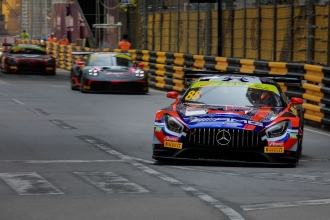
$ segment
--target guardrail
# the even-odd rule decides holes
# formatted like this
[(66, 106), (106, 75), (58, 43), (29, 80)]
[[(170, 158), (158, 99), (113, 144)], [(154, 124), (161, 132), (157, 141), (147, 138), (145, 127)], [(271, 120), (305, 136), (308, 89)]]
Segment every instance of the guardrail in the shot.
[[(183, 92), (189, 87), (191, 80), (184, 79), (184, 72), (188, 70), (199, 70), (203, 69), (212, 70), (220, 70), (232, 72), (241, 72), (256, 75), (260, 74), (279, 75), (292, 75), (301, 77), (303, 84), (285, 83), (280, 83), (282, 89), (288, 97), (299, 97), (305, 100), (303, 107), (305, 109), (304, 118), (318, 123), (320, 126), (330, 126), (330, 68), (320, 66), (305, 64), (261, 61), (233, 58), (195, 55), (178, 53), (149, 51), (147, 50), (129, 50), (124, 52), (128, 52), (132, 54), (132, 59), (136, 62), (143, 62), (144, 68), (149, 74), (149, 86), (161, 89)], [(71, 70), (72, 66), (75, 61), (86, 60), (87, 56), (75, 56), (70, 52), (77, 51), (91, 51), (91, 48), (83, 48), (76, 46), (63, 46), (53, 43), (30, 40), (26, 41), (20, 39), (17, 43), (28, 43), (44, 45), (52, 52), (57, 61), (59, 68)], [(111, 51), (108, 47), (107, 48), (95, 49), (92, 51)], [(121, 52), (120, 48), (113, 51)]]

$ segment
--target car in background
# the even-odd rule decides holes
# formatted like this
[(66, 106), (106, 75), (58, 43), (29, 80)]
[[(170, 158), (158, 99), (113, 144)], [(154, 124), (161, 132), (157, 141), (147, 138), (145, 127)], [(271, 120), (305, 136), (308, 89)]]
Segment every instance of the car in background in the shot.
[(114, 52), (71, 52), (75, 55), (88, 55), (86, 62), (78, 61), (73, 65), (70, 76), (71, 90), (80, 90), (82, 93), (89, 92), (132, 93), (141, 93), (145, 94), (148, 93), (148, 77), (141, 65), (134, 65), (130, 56), (126, 53)]
[(168, 92), (166, 97), (175, 99), (174, 103), (167, 107), (156, 112), (153, 136), (153, 158), (160, 161), (169, 160), (209, 161), (214, 162), (260, 164), (270, 164), (296, 166), (302, 151), (303, 129), (303, 118), (302, 99), (293, 97), (288, 100), (278, 83), (272, 79), (264, 77), (246, 76), (239, 73), (235, 74), (223, 74), (203, 76), (195, 80), (180, 99), (177, 92)]
[(9, 50), (2, 53), (0, 57), (0, 66), (1, 72), (8, 73), (45, 73), (49, 75), (56, 75), (56, 60), (52, 56), (52, 55), (47, 52), (45, 47), (36, 45), (28, 44), (20, 44), (12, 45), (10, 44), (5, 46), (10, 46)]

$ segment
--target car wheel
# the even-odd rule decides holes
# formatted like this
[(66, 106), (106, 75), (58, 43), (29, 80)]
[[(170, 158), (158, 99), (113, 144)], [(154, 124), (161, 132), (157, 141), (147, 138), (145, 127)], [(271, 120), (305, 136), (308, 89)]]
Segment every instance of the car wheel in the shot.
[(52, 73), (51, 71), (49, 75), (54, 76), (56, 75), (56, 71), (52, 71)]
[(79, 89), (81, 93), (85, 93), (86, 92), (82, 85), (83, 85), (83, 78), (81, 75), (80, 82)]
[(294, 151), (294, 159), (292, 159), (292, 163), (291, 161), (289, 166), (295, 168), (293, 167), (297, 167), (299, 160), (298, 149), (295, 153)]
[(297, 139), (298, 143), (298, 149), (297, 150), (298, 158), (300, 158), (302, 154), (303, 142), (303, 134), (299, 134), (298, 137), (298, 141)]
[(303, 144), (303, 138), (304, 122), (302, 117), (301, 122), (301, 124), (298, 136), (298, 150), (297, 148), (298, 153), (298, 157), (300, 158), (302, 154)]
[(70, 82), (71, 86), (71, 90), (79, 90), (79, 88), (77, 88), (77, 87), (74, 83), (73, 79), (71, 79)]

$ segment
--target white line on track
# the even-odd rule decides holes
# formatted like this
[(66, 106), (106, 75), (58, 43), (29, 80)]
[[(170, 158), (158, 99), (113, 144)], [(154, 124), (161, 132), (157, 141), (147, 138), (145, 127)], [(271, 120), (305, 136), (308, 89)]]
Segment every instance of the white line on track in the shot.
[(57, 163), (117, 163), (126, 162), (123, 160), (0, 160), (0, 163), (23, 163), (40, 164)]
[(307, 131), (319, 134), (327, 136), (329, 136), (330, 138), (330, 134), (329, 134), (322, 132), (317, 131), (306, 128), (304, 128), (304, 130), (308, 130)]
[(26, 104), (16, 99), (11, 99), (16, 103), (22, 105)]
[(73, 172), (77, 175), (81, 177), (92, 184), (98, 187), (104, 191), (108, 193), (147, 193), (151, 192), (137, 184), (130, 181), (112, 172)]
[(285, 202), (267, 203), (262, 204), (246, 205), (242, 205), (241, 208), (245, 211), (263, 210), (266, 209), (281, 208), (294, 207), (312, 205), (323, 205), (330, 204), (330, 199), (322, 199), (318, 200), (309, 200), (301, 201)]
[(7, 81), (0, 80), (0, 84), (5, 85), (10, 84), (6, 82)]
[(22, 172), (18, 173), (0, 173), (0, 178), (1, 178), (20, 195), (39, 195), (60, 194), (64, 194), (64, 193), (35, 172)]
[[(215, 207), (225, 214), (231, 220), (244, 220), (244, 218), (237, 212), (233, 209), (210, 196), (206, 194), (201, 192), (196, 189), (181, 182), (164, 174), (159, 172), (144, 165), (136, 161), (135, 158), (122, 154), (112, 149), (105, 145), (101, 144), (95, 144), (94, 142), (94, 145), (108, 153), (112, 155), (116, 156), (125, 161), (140, 169), (144, 172), (157, 177), (171, 184), (179, 186), (185, 191), (193, 194), (205, 202)], [(93, 144), (93, 140), (85, 140), (87, 141), (92, 144)]]
[(4, 97), (8, 96), (8, 95), (2, 92), (0, 92), (1, 97), (2, 96), (6, 96)]

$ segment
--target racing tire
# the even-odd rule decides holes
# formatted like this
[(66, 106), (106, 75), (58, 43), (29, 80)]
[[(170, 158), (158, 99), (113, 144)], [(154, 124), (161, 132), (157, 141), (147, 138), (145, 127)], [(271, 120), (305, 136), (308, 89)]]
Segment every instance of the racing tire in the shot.
[(298, 149), (295, 153), (294, 151), (294, 160), (293, 158), (291, 165), (290, 163), (290, 167), (294, 168), (297, 167), (299, 160), (299, 153)]
[(86, 92), (82, 85), (83, 85), (83, 77), (81, 76), (80, 82), (79, 89), (81, 93), (86, 93)]
[(70, 82), (71, 86), (71, 90), (75, 90), (76, 91), (80, 89), (73, 83), (73, 79), (71, 79)]
[(52, 73), (51, 71), (49, 75), (54, 76), (56, 75), (56, 71), (52, 71)]
[(300, 125), (301, 130), (301, 134), (298, 134), (298, 150), (297, 148), (298, 153), (298, 157), (300, 158), (302, 154), (303, 144), (303, 137), (304, 125), (304, 121), (302, 117), (301, 120), (301, 127)]

